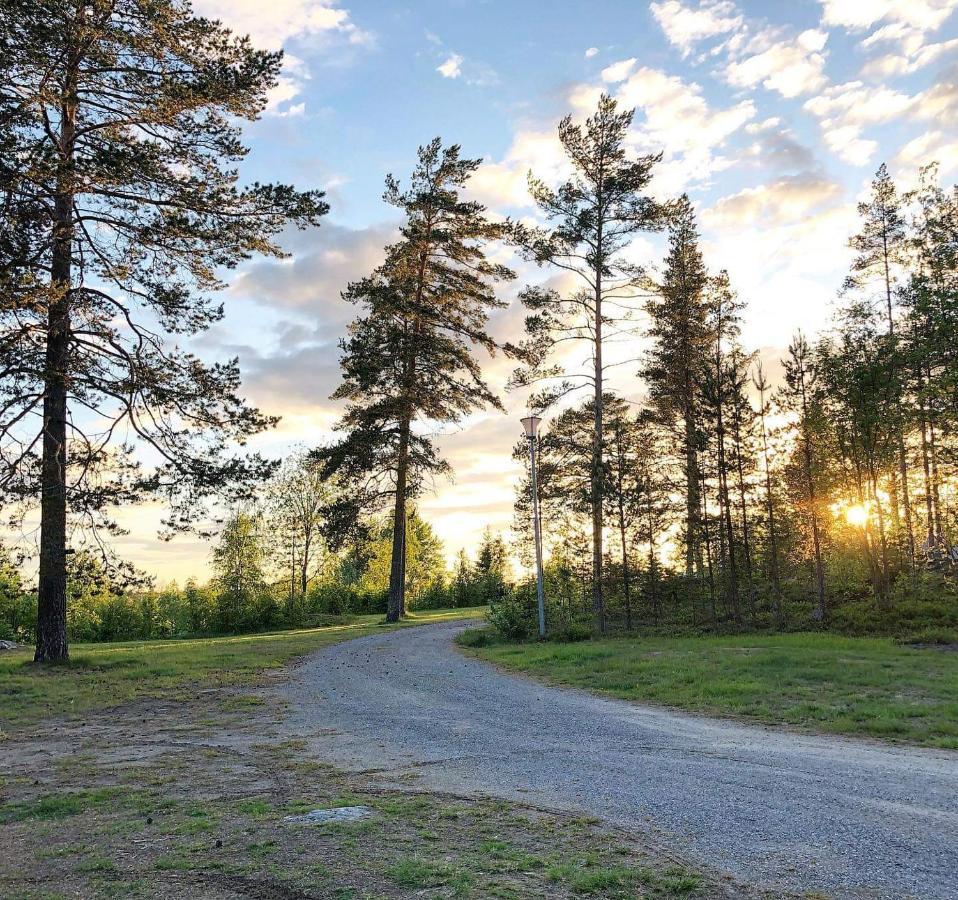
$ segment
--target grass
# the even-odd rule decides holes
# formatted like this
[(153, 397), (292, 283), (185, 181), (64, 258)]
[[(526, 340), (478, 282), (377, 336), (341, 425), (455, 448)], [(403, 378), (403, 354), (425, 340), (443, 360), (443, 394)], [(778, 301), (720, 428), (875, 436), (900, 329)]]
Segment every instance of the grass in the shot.
[[(179, 723), (175, 745), (159, 757), (118, 763), (140, 788), (122, 793), (112, 784), (118, 774), (115, 756), (107, 751), (93, 776), (71, 771), (54, 796), (44, 791), (45, 761), (30, 759), (31, 769), (12, 786), (12, 797), (0, 799), (0, 896), (33, 896), (19, 887), (56, 888), (65, 896), (154, 896), (142, 886), (161, 883), (171, 890), (188, 877), (190, 897), (250, 896), (407, 897), (511, 898), (515, 900), (574, 900), (582, 896), (602, 898), (726, 898), (731, 895), (711, 877), (659, 856), (634, 835), (590, 820), (533, 810), (499, 800), (396, 791), (304, 757), (300, 742), (258, 744), (256, 726), (221, 759), (184, 752), (184, 741), (206, 739)], [(346, 801), (371, 807), (368, 820), (335, 826), (289, 825), (283, 819), (290, 811), (334, 806)], [(40, 833), (36, 819), (23, 811), (47, 806), (58, 798), (54, 827)], [(158, 786), (151, 774), (174, 772), (173, 784)], [(130, 749), (121, 735), (103, 750)], [(213, 823), (212, 831), (196, 833), (191, 825), (199, 821)], [(135, 717), (125, 710), (113, 712), (127, 727)], [(75, 734), (54, 749), (69, 753)], [(758, 897), (748, 890), (734, 896)]]
[[(249, 635), (189, 639), (72, 645), (69, 664), (42, 668), (32, 664), (32, 652), (24, 650), (0, 654), (0, 733), (58, 716), (86, 714), (142, 699), (184, 699), (200, 690), (253, 683), (260, 674), (327, 645), (387, 628), (478, 616), (483, 608), (427, 611), (413, 614), (398, 626), (384, 626), (380, 616), (364, 616), (347, 625)], [(232, 711), (241, 712), (262, 702), (260, 697), (238, 696), (226, 701)]]
[(958, 749), (958, 653), (948, 650), (905, 646), (883, 638), (856, 638), (816, 633), (706, 637), (654, 637), (612, 638), (575, 643), (484, 643), (465, 637), (472, 653), (507, 667), (626, 700), (673, 707), (698, 713), (733, 717), (765, 724), (783, 724), (822, 732)]

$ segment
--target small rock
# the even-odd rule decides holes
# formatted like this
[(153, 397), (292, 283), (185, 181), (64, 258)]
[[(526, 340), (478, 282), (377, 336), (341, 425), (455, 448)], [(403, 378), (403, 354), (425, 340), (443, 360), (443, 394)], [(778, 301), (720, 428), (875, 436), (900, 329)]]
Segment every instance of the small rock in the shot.
[(347, 806), (343, 807), (324, 809), (316, 809), (301, 815), (292, 815), (284, 817), (284, 822), (291, 823), (322, 824), (330, 822), (349, 822), (358, 820), (369, 816), (372, 811), (368, 806)]
[(9, 640), (0, 640), (0, 651), (11, 651), (21, 649), (21, 645)]

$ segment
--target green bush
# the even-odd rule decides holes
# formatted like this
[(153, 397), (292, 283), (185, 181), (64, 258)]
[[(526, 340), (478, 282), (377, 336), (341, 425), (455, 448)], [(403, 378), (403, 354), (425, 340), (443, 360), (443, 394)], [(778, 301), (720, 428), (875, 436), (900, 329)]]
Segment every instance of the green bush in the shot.
[(547, 632), (548, 640), (563, 643), (572, 643), (590, 640), (593, 636), (593, 631), (590, 626), (581, 622), (569, 622), (563, 624), (561, 627)]
[(496, 633), (490, 628), (473, 628), (461, 632), (456, 638), (456, 642), (464, 647), (477, 648), (489, 646), (495, 642)]
[(508, 596), (501, 601), (490, 605), (488, 617), (491, 626), (503, 637), (509, 640), (520, 641), (528, 639), (537, 632), (537, 610), (534, 598), (531, 603), (529, 593), (517, 591), (515, 594)]

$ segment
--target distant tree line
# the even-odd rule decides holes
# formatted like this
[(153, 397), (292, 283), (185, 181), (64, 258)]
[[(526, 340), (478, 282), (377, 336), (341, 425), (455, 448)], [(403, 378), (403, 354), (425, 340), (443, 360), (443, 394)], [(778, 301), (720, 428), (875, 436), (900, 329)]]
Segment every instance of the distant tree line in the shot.
[[(82, 642), (173, 638), (198, 635), (231, 634), (327, 625), (365, 614), (387, 614), (393, 529), (389, 516), (376, 518), (334, 549), (327, 540), (320, 503), (330, 497), (330, 484), (317, 479), (318, 463), (303, 452), (292, 454), (261, 493), (265, 499), (227, 514), (211, 550), (212, 577), (203, 583), (193, 579), (156, 590), (132, 569), (105, 565), (101, 555), (87, 551), (69, 555), (68, 574), (67, 632), (69, 640)], [(475, 561), (461, 550), (452, 569), (447, 566), (443, 545), (429, 524), (410, 508), (406, 524), (406, 593), (412, 610), (477, 606), (500, 601), (510, 593), (508, 550), (502, 538), (488, 531), (483, 534)], [(29, 590), (11, 553), (0, 553), (0, 640), (33, 641), (38, 610), (36, 590)]]

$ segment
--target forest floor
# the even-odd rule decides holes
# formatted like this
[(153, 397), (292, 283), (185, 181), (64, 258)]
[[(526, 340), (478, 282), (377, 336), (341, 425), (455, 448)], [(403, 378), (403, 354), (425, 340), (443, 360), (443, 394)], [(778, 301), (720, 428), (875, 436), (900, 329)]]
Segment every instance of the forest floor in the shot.
[[(311, 651), (354, 637), (391, 632), (368, 621), (353, 626), (234, 638), (77, 647), (71, 665), (45, 670), (33, 668), (24, 652), (0, 656), (0, 896), (6, 898), (105, 897), (276, 898), (282, 900), (341, 897), (688, 897), (721, 898), (770, 896), (688, 864), (635, 829), (617, 828), (579, 814), (545, 810), (520, 801), (427, 790), (413, 772), (395, 776), (387, 785), (373, 774), (335, 768), (296, 737), (283, 687), (292, 675), (286, 664)], [(368, 807), (366, 819), (322, 825), (285, 822), (285, 816), (347, 805)], [(418, 622), (451, 620), (476, 611), (424, 615)]]
[(493, 643), (470, 651), (508, 668), (616, 698), (757, 723), (958, 750), (958, 653), (954, 645), (914, 647), (885, 638), (857, 638), (818, 633), (711, 637), (619, 637), (570, 643)]

